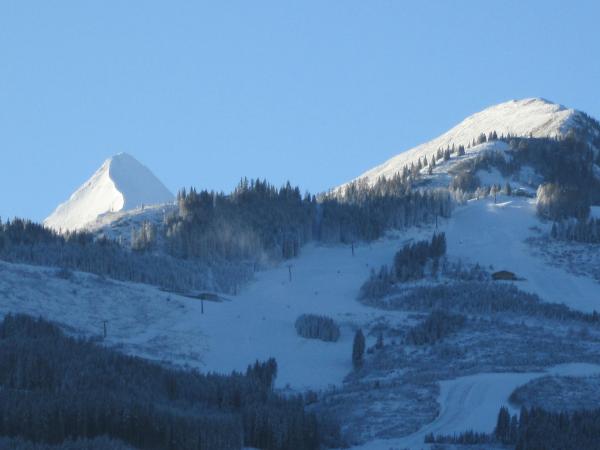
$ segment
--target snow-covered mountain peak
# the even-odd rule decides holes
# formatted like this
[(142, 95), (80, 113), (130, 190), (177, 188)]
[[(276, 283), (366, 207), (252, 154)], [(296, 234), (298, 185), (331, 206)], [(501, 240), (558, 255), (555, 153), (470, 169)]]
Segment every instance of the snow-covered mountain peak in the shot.
[(469, 145), (482, 134), (486, 135), (495, 131), (498, 136), (507, 135), (523, 137), (554, 137), (566, 135), (570, 129), (576, 128), (581, 125), (583, 115), (579, 112), (541, 98), (528, 98), (508, 101), (485, 109), (466, 118), (460, 123), (442, 135), (428, 142), (394, 156), (384, 163), (360, 175), (356, 180), (366, 179), (369, 183), (373, 183), (382, 176), (391, 177), (412, 163), (417, 163), (420, 158), (430, 158), (440, 149)]
[(43, 223), (47, 227), (62, 231), (83, 229), (101, 215), (107, 213), (129, 210), (144, 205), (167, 203), (173, 201), (174, 196), (150, 170), (139, 162), (132, 156), (126, 153), (119, 153), (105, 161), (97, 171), (78, 189), (71, 196), (67, 201), (59, 205), (55, 210)]

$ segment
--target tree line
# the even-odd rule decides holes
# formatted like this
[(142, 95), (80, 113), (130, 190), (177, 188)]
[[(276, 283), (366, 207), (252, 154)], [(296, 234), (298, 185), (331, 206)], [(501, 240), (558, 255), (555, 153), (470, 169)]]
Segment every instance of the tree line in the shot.
[(600, 439), (600, 409), (569, 412), (550, 412), (540, 408), (521, 408), (520, 413), (511, 415), (507, 407), (501, 407), (498, 414), (496, 427), (493, 433), (482, 433), (467, 431), (454, 435), (449, 436), (428, 434), (425, 438), (426, 443), (451, 444), (472, 445), (491, 444), (501, 445), (518, 450), (596, 450)]
[(553, 223), (550, 235), (554, 239), (586, 243), (592, 243), (596, 244), (600, 243), (600, 219), (594, 218), (581, 218), (574, 220), (565, 220)]
[(7, 315), (0, 324), (0, 437), (20, 439), (37, 443), (56, 444), (81, 439), (109, 438), (139, 449), (205, 450), (236, 449), (246, 446), (264, 449), (318, 449), (320, 444), (319, 426), (314, 415), (305, 412), (303, 398), (277, 395), (272, 389), (278, 366), (274, 359), (249, 366), (246, 372), (221, 375), (171, 369), (136, 357), (126, 356), (88, 341), (65, 336), (57, 326), (44, 320), (21, 315)]
[(3, 222), (0, 219), (0, 259), (11, 262), (58, 267), (64, 269), (83, 271), (124, 281), (130, 281), (151, 284), (175, 290), (210, 289), (229, 291), (232, 285), (238, 284), (252, 276), (252, 265), (238, 263), (218, 263), (208, 260), (203, 261), (177, 258), (163, 252), (149, 252), (133, 251), (120, 245), (118, 241), (83, 231), (71, 232), (60, 234), (37, 223), (17, 218)]
[(467, 280), (428, 286), (418, 286), (380, 302), (372, 301), (371, 304), (382, 308), (394, 310), (423, 311), (431, 312), (438, 310), (461, 314), (481, 314), (485, 315), (506, 314), (515, 314), (546, 318), (561, 321), (574, 321), (594, 325), (600, 325), (600, 314), (596, 311), (584, 312), (570, 308), (564, 304), (543, 302), (538, 295), (523, 291), (511, 284), (500, 283), (492, 281)]
[(287, 184), (279, 189), (265, 181), (243, 179), (231, 195), (209, 191), (183, 190), (178, 193), (178, 213), (166, 218), (166, 232), (168, 251), (174, 256), (186, 258), (212, 258), (223, 259), (257, 258), (262, 255), (276, 259), (287, 259), (297, 256), (303, 244), (313, 240), (330, 243), (348, 243), (378, 239), (388, 230), (394, 228), (399, 229), (433, 220), (437, 217), (448, 217), (451, 212), (451, 198), (446, 190), (413, 191), (406, 180), (399, 176), (389, 180), (382, 178), (373, 186), (360, 182), (352, 183), (345, 187), (342, 195), (326, 194), (318, 198), (308, 193), (301, 195), (299, 188)]

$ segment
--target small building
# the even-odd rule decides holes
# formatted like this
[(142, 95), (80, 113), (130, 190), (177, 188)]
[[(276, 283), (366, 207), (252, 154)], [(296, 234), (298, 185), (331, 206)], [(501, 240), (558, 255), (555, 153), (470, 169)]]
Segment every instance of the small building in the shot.
[(498, 271), (493, 273), (492, 276), (493, 280), (500, 280), (517, 281), (518, 279), (514, 273), (509, 271), (503, 270), (502, 271)]

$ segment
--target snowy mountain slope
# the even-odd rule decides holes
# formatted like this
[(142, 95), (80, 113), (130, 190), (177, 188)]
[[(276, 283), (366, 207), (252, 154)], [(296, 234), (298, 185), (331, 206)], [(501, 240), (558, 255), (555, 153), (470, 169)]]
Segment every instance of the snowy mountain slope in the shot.
[(582, 113), (548, 101), (540, 98), (530, 98), (521, 100), (513, 100), (490, 107), (465, 119), (461, 123), (442, 135), (428, 142), (401, 153), (382, 164), (364, 173), (354, 180), (365, 179), (370, 183), (374, 183), (380, 176), (390, 177), (421, 158), (427, 157), (429, 159), (440, 149), (462, 145), (467, 146), (482, 133), (487, 134), (494, 131), (499, 135), (508, 135), (526, 137), (555, 137), (565, 135), (570, 129), (585, 126), (586, 120)]
[[(350, 355), (354, 328), (382, 315), (381, 311), (363, 306), (355, 300), (356, 293), (370, 271), (370, 261), (381, 262), (390, 260), (400, 241), (382, 240), (371, 245), (357, 246), (354, 259), (348, 246), (326, 247), (310, 246), (304, 250), (303, 257), (293, 262), (293, 280), (289, 283), (288, 268), (284, 265), (257, 274), (257, 279), (237, 296), (229, 297), (232, 301), (204, 303), (204, 315), (199, 301), (165, 292), (147, 285), (104, 280), (94, 275), (79, 272), (67, 279), (57, 276), (55, 269), (0, 263), (0, 315), (19, 312), (42, 316), (74, 328), (86, 335), (102, 334), (102, 320), (109, 320), (109, 344), (118, 346), (124, 351), (142, 356), (196, 367), (202, 370), (227, 373), (233, 370), (243, 370), (255, 360), (276, 357), (279, 367), (277, 386), (283, 388), (288, 385), (294, 389), (324, 389), (331, 385), (339, 385), (351, 368)], [(342, 326), (342, 338), (335, 343), (304, 339), (298, 336), (294, 327), (295, 318), (304, 313), (318, 313), (332, 315)], [(401, 321), (404, 313), (393, 313)]]
[(59, 205), (53, 213), (44, 222), (44, 226), (62, 231), (83, 229), (102, 214), (130, 210), (143, 205), (162, 204), (174, 201), (173, 195), (154, 175), (151, 171), (131, 156), (125, 153), (121, 153), (106, 160), (90, 179), (72, 194), (69, 200)]
[[(329, 246), (309, 245), (292, 262), (292, 282), (288, 277), (288, 267), (283, 265), (257, 273), (255, 280), (227, 303), (205, 303), (205, 315), (196, 301), (164, 293), (150, 286), (99, 280), (97, 276), (82, 274), (72, 280), (63, 280), (54, 276), (55, 270), (15, 266), (4, 263), (0, 280), (1, 312), (27, 312), (42, 315), (97, 334), (99, 320), (108, 316), (120, 333), (119, 342), (153, 348), (166, 359), (172, 359), (183, 332), (198, 356), (195, 364), (204, 369), (227, 372), (244, 369), (249, 362), (275, 355), (280, 364), (279, 386), (289, 384), (295, 388), (320, 388), (339, 383), (351, 368), (349, 357), (353, 330), (382, 316), (402, 323), (405, 313), (386, 312), (360, 304), (356, 299), (360, 287), (372, 269), (391, 262), (394, 254), (407, 240), (431, 238), (433, 226), (422, 226), (367, 244), (356, 245), (356, 255), (352, 258), (349, 246)], [(537, 220), (531, 199), (499, 196), (497, 205), (489, 198), (471, 201), (457, 208), (453, 217), (439, 224), (439, 230), (446, 232), (449, 258), (514, 272), (524, 280), (516, 283), (520, 288), (538, 294), (546, 301), (559, 302), (584, 311), (600, 309), (599, 284), (590, 278), (573, 274), (538, 257), (524, 241), (549, 226)], [(296, 335), (293, 322), (302, 313), (328, 314), (342, 325), (342, 339), (335, 344), (303, 339)], [(166, 297), (177, 301), (169, 306)], [(321, 367), (317, 373), (310, 367)]]
[[(227, 372), (244, 369), (255, 360), (275, 357), (279, 367), (276, 387), (296, 390), (325, 389), (332, 385), (342, 386), (344, 378), (352, 371), (351, 356), (353, 332), (360, 327), (367, 331), (375, 323), (384, 322), (393, 328), (405, 328), (414, 321), (410, 313), (402, 311), (386, 311), (366, 306), (356, 300), (359, 288), (372, 269), (391, 262), (394, 254), (408, 240), (430, 238), (435, 227), (428, 225), (394, 233), (376, 242), (356, 245), (354, 258), (348, 246), (309, 245), (303, 248), (300, 256), (292, 261), (292, 281), (285, 264), (256, 273), (256, 278), (237, 295), (224, 302), (204, 302), (204, 314), (199, 301), (161, 291), (148, 285), (118, 282), (83, 273), (64, 278), (54, 269), (0, 263), (0, 314), (24, 312), (57, 321), (84, 335), (101, 336), (103, 320), (108, 320), (108, 337), (106, 343), (125, 352), (208, 371)], [(470, 201), (458, 207), (452, 217), (439, 223), (439, 230), (446, 232), (449, 258), (513, 271), (524, 280), (516, 282), (517, 287), (539, 294), (546, 301), (563, 302), (572, 307), (586, 311), (600, 308), (598, 294), (600, 285), (594, 280), (551, 265), (533, 252), (525, 240), (546, 230), (548, 226), (537, 219), (531, 199), (499, 196), (497, 205), (491, 198)], [(430, 428), (440, 433), (459, 431), (458, 427), (466, 427), (474, 417), (482, 420), (483, 415), (469, 415), (467, 404), (451, 400), (469, 392), (478, 392), (491, 402), (489, 412), (505, 399), (500, 396), (485, 397), (500, 376), (481, 375), (473, 385), (458, 380), (456, 395), (445, 400), (443, 384), (439, 402), (444, 413)], [(331, 316), (341, 327), (341, 339), (334, 343), (305, 339), (298, 336), (294, 328), (295, 319), (304, 312)], [(388, 448), (396, 442), (376, 440), (360, 448)], [(369, 346), (373, 345), (375, 337), (367, 336)], [(413, 448), (410, 440), (398, 442)]]

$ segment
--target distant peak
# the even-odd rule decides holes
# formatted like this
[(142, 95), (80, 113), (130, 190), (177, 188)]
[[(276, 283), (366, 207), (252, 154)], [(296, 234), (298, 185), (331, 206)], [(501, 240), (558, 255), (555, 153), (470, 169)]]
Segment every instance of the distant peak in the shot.
[(121, 152), (107, 159), (88, 181), (75, 191), (67, 201), (58, 206), (54, 212), (43, 222), (46, 226), (59, 230), (72, 230), (84, 228), (100, 215), (107, 213), (133, 209), (145, 205), (168, 203), (174, 200), (174, 196), (150, 170), (131, 155), (125, 152)]

